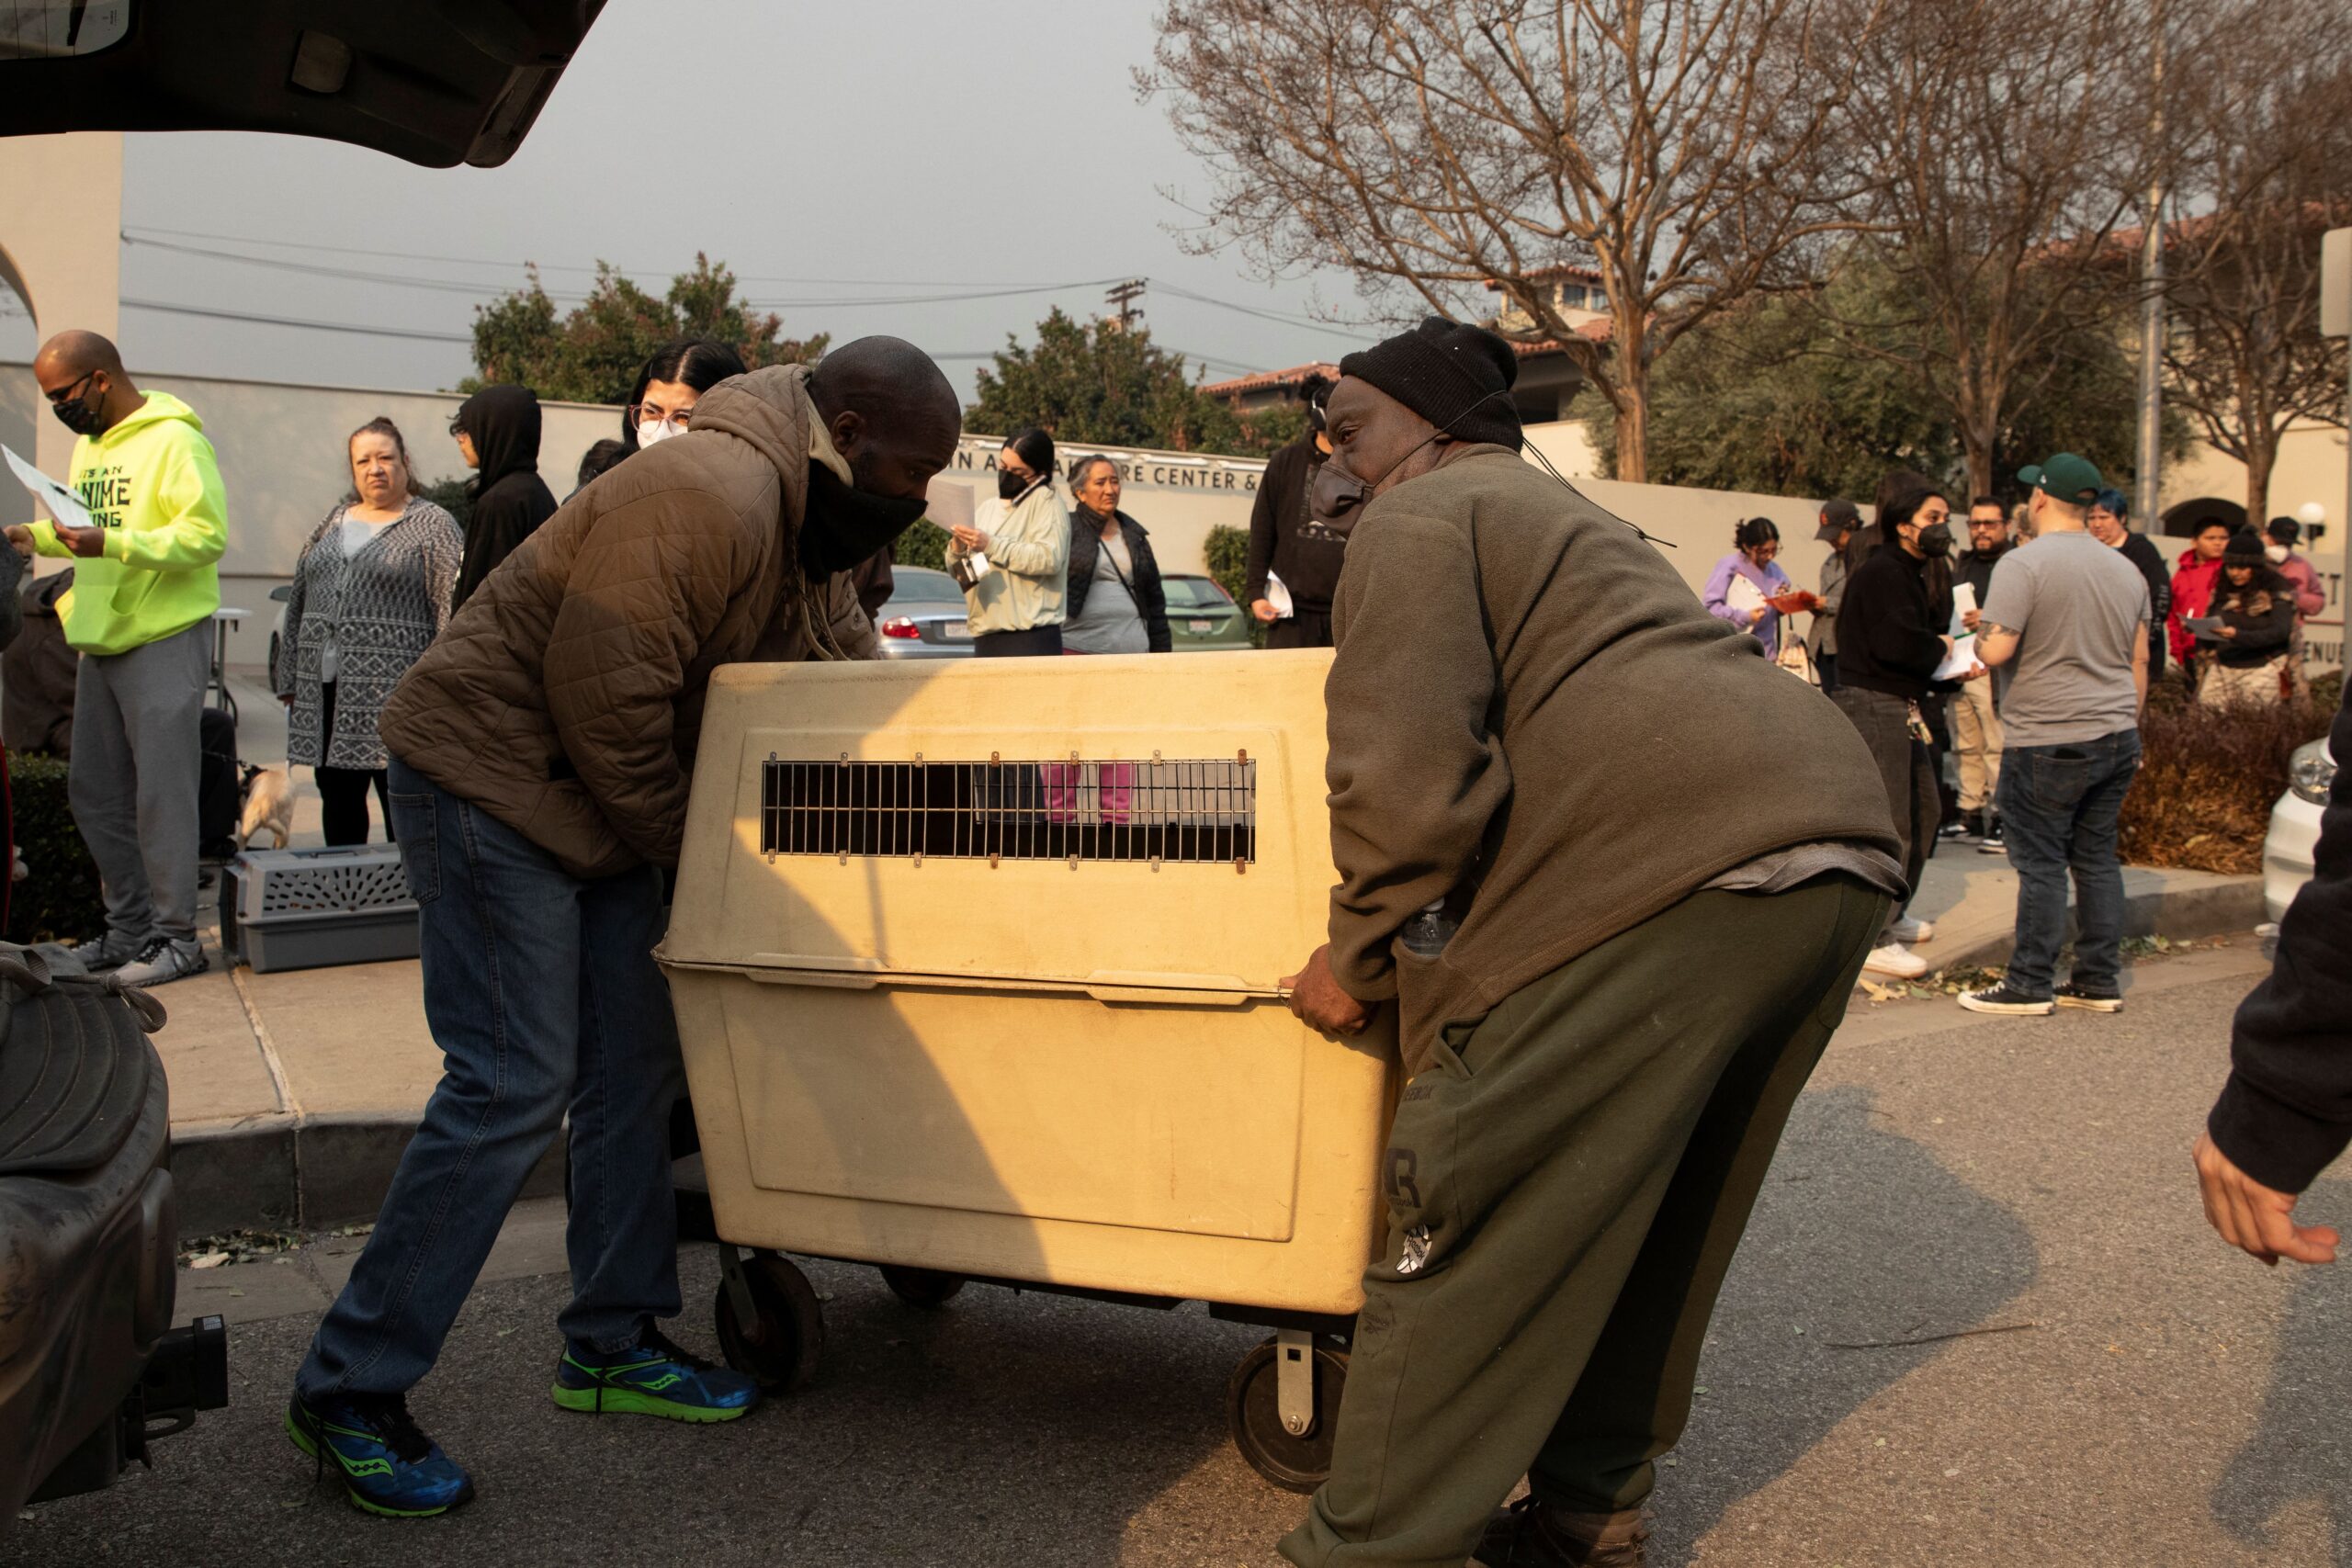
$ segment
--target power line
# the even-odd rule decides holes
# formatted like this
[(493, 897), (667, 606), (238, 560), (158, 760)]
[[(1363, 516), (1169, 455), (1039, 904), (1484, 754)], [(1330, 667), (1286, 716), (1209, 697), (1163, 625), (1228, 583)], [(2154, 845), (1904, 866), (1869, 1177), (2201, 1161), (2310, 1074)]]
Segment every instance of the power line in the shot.
[[(134, 309), (243, 323), (408, 340), (472, 344), (471, 334), (281, 316), (124, 297), (119, 303)], [(991, 359), (1003, 350), (926, 352), (936, 362), (966, 362)], [(1170, 350), (1212, 369), (1254, 374), (1255, 367), (1175, 349)]]

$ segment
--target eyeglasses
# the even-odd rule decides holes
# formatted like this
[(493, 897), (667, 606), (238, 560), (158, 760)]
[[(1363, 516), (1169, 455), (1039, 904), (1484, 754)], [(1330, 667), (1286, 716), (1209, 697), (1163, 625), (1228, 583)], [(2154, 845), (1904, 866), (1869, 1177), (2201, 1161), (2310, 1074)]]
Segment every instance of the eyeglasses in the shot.
[(692, 409), (670, 410), (639, 402), (625, 405), (625, 412), (632, 424), (641, 423), (650, 418), (657, 422), (675, 423), (683, 429), (690, 425)]
[(98, 372), (94, 370), (85, 374), (72, 385), (44, 394), (53, 408), (62, 408), (70, 402), (81, 400), (83, 390)]

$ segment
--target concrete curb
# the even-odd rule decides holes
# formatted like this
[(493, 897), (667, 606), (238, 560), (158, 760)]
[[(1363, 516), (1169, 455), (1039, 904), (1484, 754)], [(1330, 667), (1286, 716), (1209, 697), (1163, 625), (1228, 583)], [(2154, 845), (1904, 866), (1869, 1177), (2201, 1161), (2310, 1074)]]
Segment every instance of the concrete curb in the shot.
[[(2124, 935), (2193, 938), (2250, 932), (2267, 919), (2262, 877), (2249, 875), (2191, 887), (2126, 893)], [(1972, 937), (1962, 935), (1956, 941), (1939, 941), (1920, 952), (1939, 968), (2005, 965), (2014, 951), (2014, 929)], [(2079, 933), (2070, 903), (2068, 920), (2068, 941)]]
[[(188, 1237), (237, 1228), (313, 1229), (374, 1219), (417, 1122), (414, 1118), (363, 1114), (326, 1114), (299, 1117), (282, 1114), (222, 1122), (175, 1127), (171, 1156), (181, 1234)], [(535, 1168), (520, 1194), (524, 1199), (557, 1196), (562, 1192), (565, 1143), (560, 1136)]]

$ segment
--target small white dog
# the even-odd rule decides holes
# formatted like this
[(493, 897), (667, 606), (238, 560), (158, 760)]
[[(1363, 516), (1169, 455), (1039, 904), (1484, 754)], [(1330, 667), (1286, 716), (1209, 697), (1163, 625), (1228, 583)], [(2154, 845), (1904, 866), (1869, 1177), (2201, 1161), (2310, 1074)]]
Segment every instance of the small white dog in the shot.
[(274, 848), (284, 850), (290, 843), (293, 795), (289, 772), (285, 766), (249, 769), (239, 840), (242, 847), (250, 847), (255, 834), (266, 829), (275, 837)]

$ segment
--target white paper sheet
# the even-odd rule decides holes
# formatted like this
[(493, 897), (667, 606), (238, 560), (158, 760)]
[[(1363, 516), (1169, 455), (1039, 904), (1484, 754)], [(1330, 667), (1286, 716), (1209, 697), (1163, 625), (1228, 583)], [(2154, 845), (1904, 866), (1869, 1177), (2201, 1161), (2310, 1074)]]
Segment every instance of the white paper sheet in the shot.
[(1745, 617), (1758, 609), (1767, 607), (1765, 597), (1760, 589), (1745, 576), (1734, 573), (1725, 591), (1725, 605)]
[(0, 444), (0, 455), (4, 455), (8, 468), (59, 524), (86, 529), (96, 525), (89, 512), (74, 492), (29, 463), (13, 449)]
[(1966, 614), (1980, 609), (1973, 583), (1963, 581), (1955, 583), (1953, 589), (1954, 609), (1949, 633), (1957, 640), (1970, 634), (1964, 620)]
[(1265, 587), (1265, 599), (1276, 611), (1277, 619), (1295, 618), (1295, 604), (1290, 591), (1276, 574), (1268, 571)]
[(1982, 663), (1976, 653), (1974, 635), (1971, 634), (1956, 637), (1951, 652), (1934, 672), (1932, 679), (1936, 681), (1950, 681), (1962, 679)]

